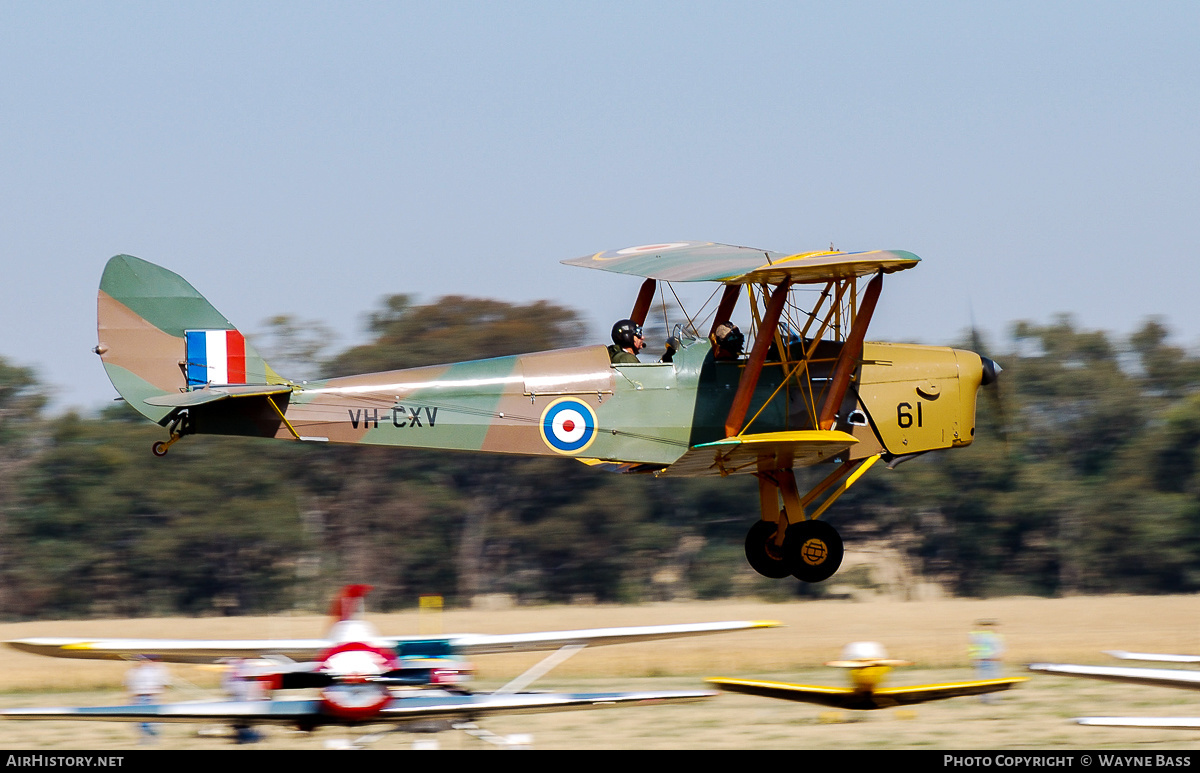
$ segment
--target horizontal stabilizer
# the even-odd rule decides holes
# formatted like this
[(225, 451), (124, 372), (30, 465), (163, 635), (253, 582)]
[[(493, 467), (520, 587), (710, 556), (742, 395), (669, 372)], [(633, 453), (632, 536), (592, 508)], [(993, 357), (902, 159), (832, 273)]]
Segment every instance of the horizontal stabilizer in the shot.
[(211, 386), (191, 391), (148, 398), (143, 401), (149, 405), (174, 408), (198, 406), (232, 398), (258, 397), (291, 393), (292, 387), (285, 385), (245, 385), (243, 386)]
[(683, 477), (722, 476), (733, 474), (762, 472), (815, 465), (841, 453), (859, 441), (848, 433), (835, 430), (804, 430), (744, 435), (693, 446), (675, 462), (657, 474), (661, 476)]

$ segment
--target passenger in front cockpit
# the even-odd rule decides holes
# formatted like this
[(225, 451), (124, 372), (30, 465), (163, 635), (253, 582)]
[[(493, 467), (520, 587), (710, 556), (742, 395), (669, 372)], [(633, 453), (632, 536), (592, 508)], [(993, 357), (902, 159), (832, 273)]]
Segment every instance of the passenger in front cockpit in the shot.
[(744, 337), (739, 328), (731, 322), (726, 321), (715, 326), (709, 337), (713, 347), (714, 360), (735, 360), (742, 354), (744, 346)]

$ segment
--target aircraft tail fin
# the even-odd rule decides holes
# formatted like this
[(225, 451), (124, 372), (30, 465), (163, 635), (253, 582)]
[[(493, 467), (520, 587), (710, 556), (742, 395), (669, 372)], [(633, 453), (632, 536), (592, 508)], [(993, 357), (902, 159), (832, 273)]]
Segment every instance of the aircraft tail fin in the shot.
[[(103, 273), (98, 296), (98, 344), (94, 351), (101, 356), (107, 373), (115, 388), (136, 411), (159, 423), (174, 410), (160, 398), (210, 386), (284, 384), (288, 382), (273, 371), (240, 332), (179, 274), (130, 255), (118, 255), (109, 260)], [(160, 397), (157, 405), (146, 402)]]
[(359, 619), (363, 613), (365, 596), (371, 591), (373, 586), (362, 584), (351, 584), (344, 586), (331, 605), (330, 614), (336, 622)]

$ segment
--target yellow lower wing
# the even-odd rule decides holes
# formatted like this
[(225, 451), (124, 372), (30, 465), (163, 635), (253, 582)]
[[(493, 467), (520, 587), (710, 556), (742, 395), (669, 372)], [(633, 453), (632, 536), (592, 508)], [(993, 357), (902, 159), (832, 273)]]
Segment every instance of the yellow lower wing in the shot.
[(660, 476), (688, 477), (718, 476), (811, 466), (827, 460), (841, 453), (859, 441), (852, 436), (842, 431), (803, 430), (745, 435), (694, 446), (672, 464), (656, 474)]

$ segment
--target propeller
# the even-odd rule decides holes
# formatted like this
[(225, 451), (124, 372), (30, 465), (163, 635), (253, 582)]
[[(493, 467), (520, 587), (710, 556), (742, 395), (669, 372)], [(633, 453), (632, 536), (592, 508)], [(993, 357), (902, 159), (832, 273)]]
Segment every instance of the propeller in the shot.
[(970, 333), (972, 350), (981, 357), (982, 372), (981, 386), (992, 387), (986, 391), (994, 412), (997, 432), (1005, 445), (1006, 452), (1009, 448), (1009, 438), (1005, 407), (999, 377), (1003, 369), (997, 362), (985, 355), (985, 347), (971, 311), (971, 322)]

